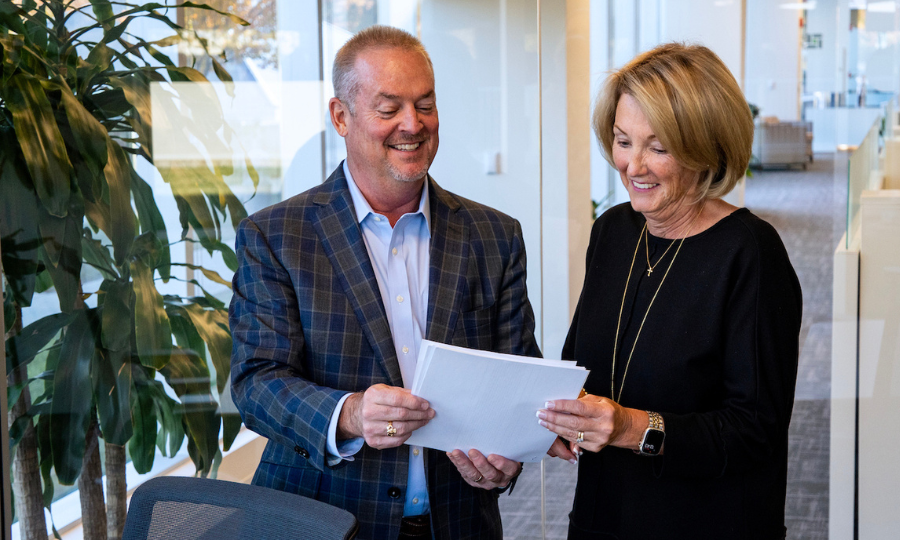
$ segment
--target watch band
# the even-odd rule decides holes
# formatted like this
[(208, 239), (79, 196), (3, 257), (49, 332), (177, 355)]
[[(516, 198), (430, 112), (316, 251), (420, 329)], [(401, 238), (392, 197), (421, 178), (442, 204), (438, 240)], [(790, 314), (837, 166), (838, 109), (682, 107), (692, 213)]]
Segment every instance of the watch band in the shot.
[(656, 456), (660, 455), (665, 438), (665, 433), (664, 420), (660, 414), (652, 411), (647, 411), (649, 424), (635, 453), (645, 456)]

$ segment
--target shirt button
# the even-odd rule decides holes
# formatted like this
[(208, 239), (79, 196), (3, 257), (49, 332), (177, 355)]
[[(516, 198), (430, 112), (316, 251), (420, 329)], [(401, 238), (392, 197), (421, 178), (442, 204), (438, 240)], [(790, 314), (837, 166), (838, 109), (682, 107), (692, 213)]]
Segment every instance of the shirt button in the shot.
[(405, 345), (402, 349), (403, 353), (405, 354), (409, 352), (409, 348), (406, 346)]
[(419, 499), (418, 498), (414, 498), (412, 502), (414, 503), (412, 504), (417, 504), (419, 503)]
[(403, 302), (403, 297), (400, 295), (399, 294), (396, 298), (399, 304)]
[(392, 250), (392, 254), (397, 256), (398, 252), (397, 248), (393, 248)]
[(374, 219), (376, 222), (380, 222), (381, 221), (381, 217), (376, 215), (375, 217), (374, 215)]
[(413, 451), (414, 456), (418, 456), (420, 452), (421, 451), (417, 448), (414, 448)]
[(392, 487), (388, 489), (387, 493), (390, 498), (396, 499), (400, 498), (401, 492), (402, 491), (398, 488), (396, 487)]

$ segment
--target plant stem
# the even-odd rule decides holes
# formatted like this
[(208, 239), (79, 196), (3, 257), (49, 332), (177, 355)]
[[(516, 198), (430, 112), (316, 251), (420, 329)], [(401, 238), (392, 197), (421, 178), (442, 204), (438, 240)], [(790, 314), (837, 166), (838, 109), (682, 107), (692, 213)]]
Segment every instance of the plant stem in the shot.
[[(37, 439), (33, 421), (29, 420), (22, 438), (16, 448), (13, 466), (14, 475), (13, 482), (17, 516), (19, 521), (20, 535), (24, 540), (43, 540), (47, 538), (47, 530), (44, 512), (40, 468), (37, 449)], [(17, 402), (7, 414), (10, 427), (16, 419), (26, 414), (31, 401), (29, 388), (25, 386)], [(9, 385), (15, 385), (27, 379), (27, 366), (21, 366), (9, 374)], [(22, 315), (20, 306), (16, 306), (16, 322), (10, 333), (11, 336), (17, 335), (22, 329)]]
[(112, 444), (105, 442), (105, 459), (107, 478), (107, 535), (109, 540), (120, 540), (123, 532), (127, 510), (126, 505), (127, 494), (126, 475), (126, 454), (125, 447)]
[(102, 483), (102, 470), (99, 449), (99, 427), (96, 420), (96, 415), (92, 415), (93, 419), (87, 433), (85, 454), (83, 460), (81, 473), (78, 478), (77, 485), (79, 490), (82, 515), (83, 533), (85, 540), (105, 540), (107, 536), (107, 522)]

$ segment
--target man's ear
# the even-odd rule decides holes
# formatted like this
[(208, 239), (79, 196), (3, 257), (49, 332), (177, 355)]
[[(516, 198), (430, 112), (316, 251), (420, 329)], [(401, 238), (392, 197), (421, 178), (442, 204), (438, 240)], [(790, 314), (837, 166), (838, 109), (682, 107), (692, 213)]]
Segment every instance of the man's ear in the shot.
[(336, 97), (334, 97), (329, 100), (329, 110), (331, 121), (335, 129), (340, 136), (345, 137), (348, 132), (347, 122), (350, 112), (344, 103)]

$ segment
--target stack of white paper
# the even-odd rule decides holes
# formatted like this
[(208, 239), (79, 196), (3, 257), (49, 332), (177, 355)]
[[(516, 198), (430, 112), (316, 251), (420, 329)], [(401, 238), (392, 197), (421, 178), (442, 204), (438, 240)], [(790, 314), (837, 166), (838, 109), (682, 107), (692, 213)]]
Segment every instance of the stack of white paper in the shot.
[(428, 424), (414, 432), (406, 443), (445, 451), (477, 449), (485, 455), (497, 454), (519, 462), (540, 462), (557, 436), (538, 424), (535, 414), (550, 399), (576, 399), (588, 375), (587, 370), (569, 361), (540, 359), (468, 349), (423, 340), (420, 347), (417, 368), (411, 392), (429, 401), (436, 414)]

